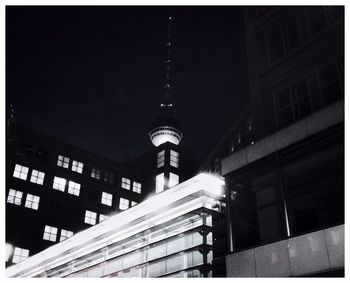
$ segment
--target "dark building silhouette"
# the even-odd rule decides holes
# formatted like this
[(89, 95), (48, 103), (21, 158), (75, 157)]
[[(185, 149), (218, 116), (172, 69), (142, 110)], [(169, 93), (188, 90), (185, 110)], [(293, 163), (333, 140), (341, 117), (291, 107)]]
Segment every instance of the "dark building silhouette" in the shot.
[(242, 113), (222, 140), (209, 156), (201, 169), (219, 173), (225, 177), (227, 189), (228, 217), (230, 224), (228, 228), (231, 240), (230, 249), (232, 253), (226, 257), (227, 276), (340, 276), (344, 274), (344, 66), (344, 8), (339, 6), (324, 7), (320, 6), (284, 7), (245, 7), (245, 21), (250, 91), (250, 105)]

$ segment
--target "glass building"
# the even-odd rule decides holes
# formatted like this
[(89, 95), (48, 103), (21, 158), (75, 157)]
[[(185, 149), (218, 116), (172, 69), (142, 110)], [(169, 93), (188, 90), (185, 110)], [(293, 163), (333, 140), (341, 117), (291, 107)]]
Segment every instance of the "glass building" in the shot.
[(8, 268), (7, 277), (208, 277), (212, 276), (213, 270), (212, 262), (214, 253), (219, 251), (224, 235), (224, 213), (225, 209), (223, 180), (215, 176), (202, 173), (180, 184), (160, 193), (129, 209), (110, 217), (102, 223), (76, 234), (68, 239), (51, 247)]

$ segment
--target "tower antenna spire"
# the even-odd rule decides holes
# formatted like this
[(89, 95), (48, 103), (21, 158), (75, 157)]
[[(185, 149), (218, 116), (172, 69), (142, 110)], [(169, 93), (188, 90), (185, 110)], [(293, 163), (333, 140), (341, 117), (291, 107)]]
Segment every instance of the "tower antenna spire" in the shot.
[(167, 52), (165, 62), (166, 73), (166, 77), (164, 87), (167, 93), (170, 93), (171, 89), (170, 75), (171, 59), (171, 48), (172, 44), (171, 39), (171, 35), (172, 21), (173, 19), (170, 15), (168, 18), (168, 28), (167, 35), (166, 50)]

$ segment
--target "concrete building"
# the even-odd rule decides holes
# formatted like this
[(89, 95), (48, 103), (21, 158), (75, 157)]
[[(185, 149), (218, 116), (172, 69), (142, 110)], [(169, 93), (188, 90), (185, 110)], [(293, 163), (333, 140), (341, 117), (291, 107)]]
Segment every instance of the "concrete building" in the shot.
[[(344, 276), (344, 75), (344, 7), (314, 7), (253, 7), (245, 8), (245, 21), (250, 91), (250, 106), (233, 125), (248, 125), (244, 127), (232, 127), (201, 168), (220, 173), (225, 178), (228, 209), (227, 214), (231, 242), (226, 260), (227, 277), (298, 276)], [(238, 146), (232, 146), (234, 141), (240, 141)], [(248, 138), (242, 139), (242, 135), (248, 133)]]

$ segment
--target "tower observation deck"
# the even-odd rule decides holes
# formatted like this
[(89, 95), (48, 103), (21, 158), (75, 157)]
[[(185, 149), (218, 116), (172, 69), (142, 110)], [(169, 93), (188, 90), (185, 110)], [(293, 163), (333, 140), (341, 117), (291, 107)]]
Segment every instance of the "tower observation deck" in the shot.
[(175, 116), (175, 101), (171, 94), (170, 71), (171, 64), (170, 53), (172, 44), (171, 41), (171, 25), (172, 19), (170, 16), (168, 19), (168, 39), (166, 44), (167, 50), (167, 56), (165, 60), (166, 74), (166, 78), (165, 83), (163, 87), (165, 93), (160, 103), (160, 108), (158, 116), (152, 124), (149, 132), (149, 136), (153, 144), (157, 147), (162, 144), (166, 142), (170, 142), (177, 145), (179, 144), (183, 136), (181, 128)]

